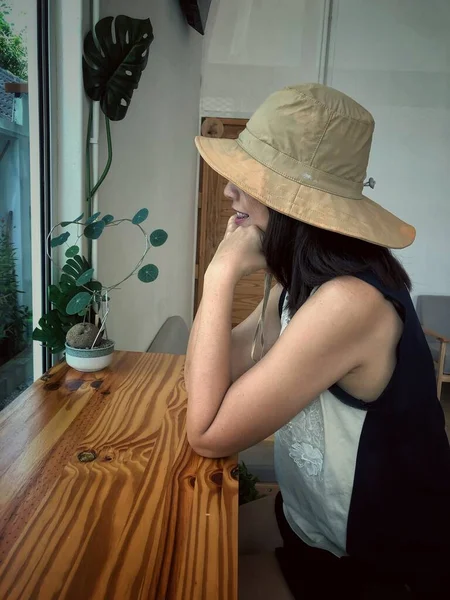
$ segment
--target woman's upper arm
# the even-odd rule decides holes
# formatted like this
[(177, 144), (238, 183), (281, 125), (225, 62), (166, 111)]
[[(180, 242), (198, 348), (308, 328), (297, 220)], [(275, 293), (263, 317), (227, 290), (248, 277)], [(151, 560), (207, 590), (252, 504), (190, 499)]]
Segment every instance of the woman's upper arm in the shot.
[(241, 377), (230, 387), (212, 424), (197, 442), (195, 448), (198, 453), (211, 457), (226, 456), (250, 446), (273, 433), (297, 414), (322, 391), (327, 389), (360, 364), (370, 335), (379, 327), (381, 300), (375, 296), (378, 292), (366, 284), (352, 278), (342, 278), (342, 281), (333, 281), (326, 284), (297, 311), (279, 340), (262, 360)]
[[(262, 300), (257, 308), (241, 323), (235, 327), (232, 331), (231, 367), (232, 381), (234, 382), (254, 365), (251, 354), (255, 331), (261, 314), (263, 302)], [(278, 309), (279, 300), (282, 290), (281, 285), (277, 284), (271, 290), (266, 310), (264, 329), (265, 345), (264, 354), (266, 354), (279, 337), (281, 327)]]

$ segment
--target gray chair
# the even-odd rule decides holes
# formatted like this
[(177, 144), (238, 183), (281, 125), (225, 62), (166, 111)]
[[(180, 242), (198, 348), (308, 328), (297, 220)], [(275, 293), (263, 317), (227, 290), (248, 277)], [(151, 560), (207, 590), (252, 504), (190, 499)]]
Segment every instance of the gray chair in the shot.
[(429, 345), (433, 359), (436, 365), (437, 386), (438, 396), (440, 400), (442, 389), (443, 382), (450, 382), (450, 346), (448, 349), (446, 344), (450, 344), (450, 296), (440, 296), (422, 295), (417, 297), (417, 312)]
[(165, 321), (147, 350), (147, 352), (154, 353), (165, 353), (177, 355), (185, 355), (187, 351), (189, 336), (189, 330), (183, 319), (179, 316), (172, 316)]

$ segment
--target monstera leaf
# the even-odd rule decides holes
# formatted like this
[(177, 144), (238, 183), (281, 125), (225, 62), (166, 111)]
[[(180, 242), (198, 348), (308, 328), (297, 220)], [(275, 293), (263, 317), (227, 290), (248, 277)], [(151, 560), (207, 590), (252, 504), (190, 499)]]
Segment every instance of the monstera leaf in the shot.
[(93, 101), (100, 101), (102, 111), (112, 121), (122, 120), (126, 114), (134, 91), (138, 86), (141, 75), (147, 64), (149, 47), (153, 39), (153, 29), (149, 19), (142, 20), (120, 15), (115, 18), (107, 17), (100, 20), (95, 27), (95, 34), (91, 31), (86, 36), (84, 42), (83, 71), (85, 92)]

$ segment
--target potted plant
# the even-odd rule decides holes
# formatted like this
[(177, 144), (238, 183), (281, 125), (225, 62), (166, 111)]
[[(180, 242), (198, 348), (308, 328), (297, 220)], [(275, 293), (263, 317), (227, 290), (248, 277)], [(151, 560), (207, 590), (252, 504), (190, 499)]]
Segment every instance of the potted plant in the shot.
[[(83, 72), (85, 93), (91, 101), (86, 143), (86, 219), (84, 213), (72, 221), (63, 221), (52, 228), (47, 240), (47, 254), (54, 264), (58, 263), (51, 254), (54, 249), (65, 245), (65, 264), (59, 267), (61, 274), (59, 281), (49, 287), (49, 301), (52, 308), (39, 320), (39, 326), (33, 331), (33, 339), (42, 343), (54, 353), (59, 353), (65, 350), (67, 362), (76, 369), (83, 371), (95, 371), (110, 365), (115, 342), (108, 339), (106, 324), (109, 311), (110, 292), (136, 273), (140, 280), (147, 283), (155, 280), (158, 275), (158, 268), (152, 264), (141, 266), (151, 246), (161, 246), (167, 240), (167, 233), (160, 229), (148, 236), (141, 224), (147, 219), (148, 211), (145, 207), (138, 211), (132, 219), (116, 219), (111, 215), (93, 214), (93, 198), (109, 172), (112, 161), (112, 143), (110, 122), (124, 119), (129, 108), (132, 96), (139, 83), (143, 71), (147, 64), (150, 44), (153, 40), (153, 29), (149, 19), (142, 20), (121, 16), (102, 18), (86, 36), (84, 41)], [(94, 278), (94, 270), (91, 264), (92, 244), (107, 229), (128, 221), (138, 227), (145, 240), (145, 248), (141, 258), (132, 272), (116, 284), (105, 286)], [(108, 150), (108, 159), (102, 175), (92, 186), (92, 169), (90, 137), (94, 102), (98, 102), (104, 115)], [(82, 237), (86, 240), (87, 258), (82, 255), (78, 242)], [(75, 228), (77, 237), (73, 245), (68, 242), (71, 233), (67, 228)], [(60, 228), (66, 230), (55, 236), (55, 231)]]
[[(61, 271), (59, 283), (50, 286), (49, 295), (53, 308), (39, 320), (39, 326), (33, 333), (33, 339), (42, 342), (55, 354), (65, 350), (67, 363), (79, 371), (86, 372), (97, 371), (106, 367), (111, 363), (115, 343), (108, 338), (106, 324), (110, 306), (110, 293), (136, 274), (140, 281), (147, 283), (155, 281), (159, 273), (157, 266), (153, 264), (142, 265), (151, 247), (159, 247), (165, 243), (168, 236), (164, 230), (158, 229), (148, 235), (141, 224), (148, 218), (148, 209), (142, 208), (131, 218), (116, 219), (110, 214), (102, 216), (99, 212), (85, 219), (83, 214), (74, 220), (59, 223), (52, 228), (47, 240), (47, 252), (50, 259)], [(88, 260), (80, 254), (80, 239), (96, 240), (109, 228), (117, 226), (125, 222), (132, 223), (142, 235), (144, 240), (144, 250), (139, 261), (129, 274), (116, 283), (106, 286), (94, 278), (94, 270)], [(66, 263), (60, 267), (52, 255), (52, 250), (65, 246)], [(77, 231), (75, 241), (70, 243), (71, 233), (67, 228), (73, 228)], [(61, 228), (66, 230), (56, 236), (54, 232)]]

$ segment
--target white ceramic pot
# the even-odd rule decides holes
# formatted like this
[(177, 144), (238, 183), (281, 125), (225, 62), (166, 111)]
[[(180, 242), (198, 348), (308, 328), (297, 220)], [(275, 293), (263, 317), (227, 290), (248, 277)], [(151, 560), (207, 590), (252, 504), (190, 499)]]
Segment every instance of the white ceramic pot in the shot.
[(66, 360), (67, 364), (76, 370), (82, 372), (95, 372), (106, 368), (112, 363), (114, 348), (114, 341), (108, 341), (110, 342), (107, 346), (91, 349), (80, 349), (74, 348), (66, 344)]

